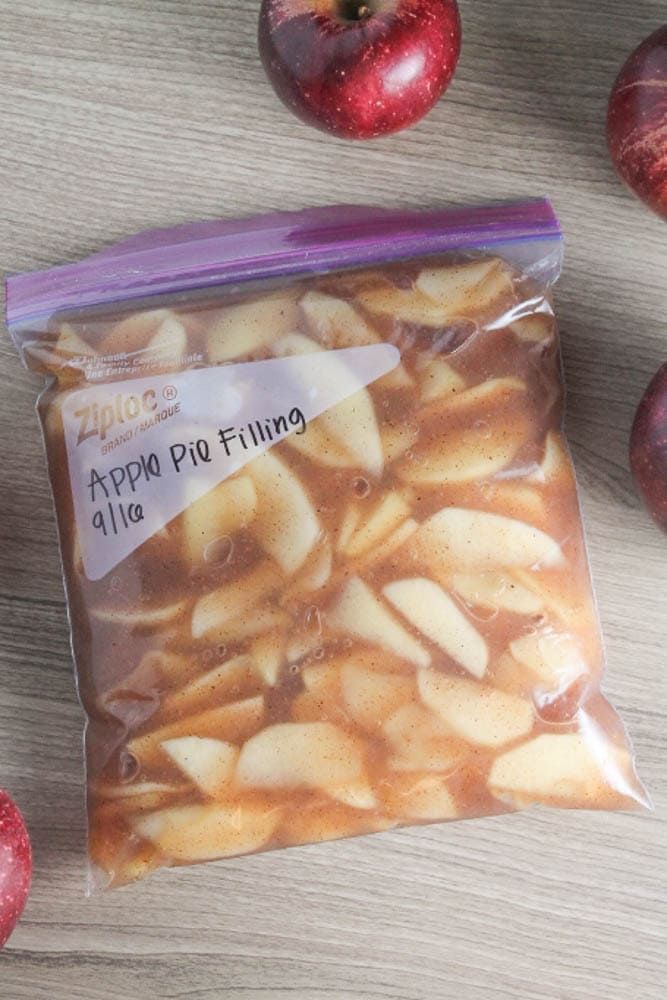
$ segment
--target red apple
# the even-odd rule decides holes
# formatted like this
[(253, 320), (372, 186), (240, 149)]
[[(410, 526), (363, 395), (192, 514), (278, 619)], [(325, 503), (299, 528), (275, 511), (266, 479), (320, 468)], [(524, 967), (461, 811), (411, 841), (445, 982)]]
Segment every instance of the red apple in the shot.
[(9, 795), (0, 789), (0, 948), (2, 948), (13, 931), (23, 911), (27, 898), (32, 875), (32, 855), (29, 837), (22, 815)]
[(280, 99), (303, 121), (340, 137), (365, 139), (393, 133), (415, 123), (431, 109), (448, 86), (457, 65), (461, 43), (461, 26), (456, 0), (263, 0), (259, 23), (259, 48), (264, 67)]
[(657, 373), (650, 384), (638, 408), (632, 431), (630, 447), (631, 466), (638, 489), (655, 520), (667, 532), (667, 361)]
[(633, 192), (659, 214), (667, 219), (667, 23), (644, 41), (631, 55), (618, 76), (610, 98), (607, 128), (611, 156), (620, 175)]

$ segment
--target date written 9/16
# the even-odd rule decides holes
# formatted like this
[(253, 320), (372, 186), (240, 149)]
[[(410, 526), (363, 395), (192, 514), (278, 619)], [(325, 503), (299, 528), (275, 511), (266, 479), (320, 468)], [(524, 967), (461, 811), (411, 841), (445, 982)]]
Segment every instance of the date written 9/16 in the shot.
[[(144, 521), (143, 504), (128, 500), (144, 484), (171, 474), (179, 474), (213, 462), (215, 457), (208, 439), (200, 438), (189, 442), (176, 442), (169, 447), (166, 456), (161, 457), (157, 451), (140, 455), (137, 459), (101, 472), (91, 467), (87, 485), (90, 503), (106, 502), (93, 512), (92, 525), (105, 535), (118, 533)], [(285, 436), (285, 431), (303, 434), (306, 428), (306, 420), (299, 408), (293, 408), (288, 416), (253, 422), (242, 428), (230, 427), (217, 430), (217, 442), (224, 449), (227, 459), (250, 451), (260, 452), (267, 443), (273, 443)]]

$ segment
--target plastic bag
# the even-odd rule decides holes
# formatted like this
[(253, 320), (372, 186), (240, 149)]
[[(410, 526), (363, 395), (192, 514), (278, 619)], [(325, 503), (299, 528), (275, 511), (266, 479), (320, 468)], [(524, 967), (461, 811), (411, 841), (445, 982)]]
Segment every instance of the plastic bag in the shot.
[(86, 740), (91, 887), (125, 884), (159, 868), (423, 823), (503, 813), (538, 803), (570, 808), (620, 809), (647, 803), (621, 722), (600, 692), (603, 656), (573, 472), (561, 428), (563, 399), (557, 334), (550, 289), (560, 270), (562, 237), (548, 201), (429, 213), (400, 213), (354, 208), (324, 209), (145, 234), (79, 264), (8, 280), (8, 326), (26, 364), (50, 377), (39, 404), (57, 513), (80, 695), (88, 717)]

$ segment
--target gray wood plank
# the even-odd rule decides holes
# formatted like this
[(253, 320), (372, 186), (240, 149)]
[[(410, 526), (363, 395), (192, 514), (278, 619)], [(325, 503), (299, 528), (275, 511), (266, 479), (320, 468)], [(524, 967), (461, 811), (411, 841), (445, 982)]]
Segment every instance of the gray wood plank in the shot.
[(667, 788), (664, 765), (667, 544), (641, 511), (627, 468), (628, 427), (644, 386), (665, 356), (665, 226), (638, 205), (617, 182), (605, 150), (604, 119), (608, 91), (625, 54), (665, 17), (661, 0), (461, 1), (466, 41), (459, 71), (447, 97), (418, 128), (366, 146), (339, 142), (299, 125), (275, 100), (255, 53), (256, 3), (221, 0), (0, 0), (0, 178), (0, 271), (27, 269), (72, 260), (144, 227), (206, 217), (333, 202), (426, 205), (550, 193), (567, 230), (567, 266), (557, 293), (569, 395), (568, 427), (577, 464), (609, 660), (606, 689), (624, 715), (657, 810), (649, 816), (546, 813), (407, 831), (162, 874), (135, 888), (84, 900), (81, 716), (74, 689), (53, 518), (33, 406), (40, 380), (22, 370), (6, 336), (0, 344), (0, 779), (24, 806), (35, 844), (36, 880), (24, 920), (0, 958), (0, 997), (10, 1000), (177, 1000), (274, 1000), (433, 1000), (617, 1000), (662, 998), (667, 967)]

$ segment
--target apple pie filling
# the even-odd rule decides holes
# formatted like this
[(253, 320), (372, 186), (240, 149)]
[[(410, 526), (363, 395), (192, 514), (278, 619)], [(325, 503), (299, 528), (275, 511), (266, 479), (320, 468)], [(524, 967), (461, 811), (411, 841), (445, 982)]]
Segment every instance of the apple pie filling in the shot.
[[(284, 288), (133, 312), (118, 318), (91, 316), (60, 324), (49, 363), (57, 378), (41, 404), (61, 529), (81, 693), (88, 715), (89, 851), (106, 884), (123, 884), (160, 868), (425, 823), (496, 814), (540, 804), (570, 808), (626, 808), (643, 799), (622, 725), (600, 691), (603, 656), (571, 463), (561, 431), (562, 393), (556, 325), (550, 300), (538, 286), (497, 257), (407, 263), (309, 278)], [(86, 576), (67, 475), (60, 406), (69, 392), (84, 385), (92, 364), (106, 383), (129, 376), (117, 359), (141, 359), (137, 372), (178, 373), (351, 349), (389, 343), (400, 351), (393, 368), (308, 421), (300, 410), (258, 414), (256, 423), (221, 428), (227, 453), (247, 438), (262, 449), (192, 502), (187, 499), (201, 467), (184, 453), (179, 479), (183, 508), (98, 581)], [(111, 412), (96, 415), (107, 445), (130, 429)], [(143, 396), (139, 420), (148, 421), (174, 403)]]

